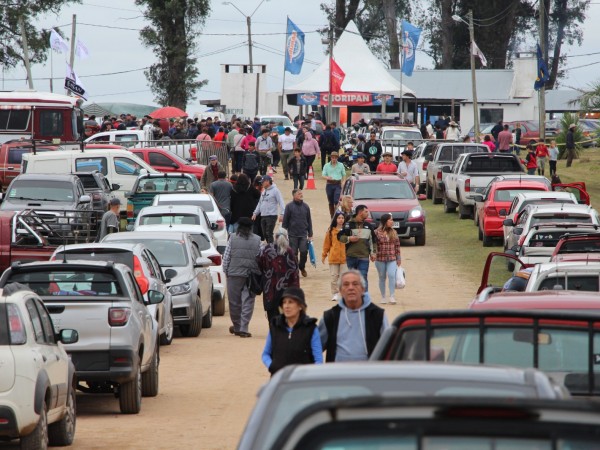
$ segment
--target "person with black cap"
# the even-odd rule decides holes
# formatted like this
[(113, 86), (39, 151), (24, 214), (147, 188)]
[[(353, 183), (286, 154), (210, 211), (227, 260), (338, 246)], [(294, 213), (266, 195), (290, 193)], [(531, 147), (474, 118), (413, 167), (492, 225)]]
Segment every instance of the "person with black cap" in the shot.
[(280, 305), (281, 305), (282, 314), (276, 316), (269, 322), (269, 332), (262, 355), (262, 361), (272, 375), (286, 366), (294, 364), (323, 364), (323, 353), (319, 331), (317, 327), (317, 319), (309, 317), (306, 313), (307, 306), (303, 290), (298, 287), (289, 287), (283, 293)]
[(100, 224), (100, 229), (98, 233), (97, 241), (100, 241), (108, 234), (114, 233), (119, 231), (119, 220), (120, 208), (121, 202), (119, 198), (115, 197), (110, 200), (109, 205), (109, 209), (102, 217)]
[(418, 168), (416, 164), (411, 159), (413, 154), (412, 150), (405, 149), (401, 154), (402, 160), (398, 166), (398, 173), (404, 178), (411, 184), (413, 188), (418, 187), (420, 183)]
[(371, 172), (375, 172), (383, 151), (381, 144), (376, 138), (376, 133), (371, 131), (370, 136), (370, 140), (366, 142), (365, 149), (365, 153), (367, 154), (368, 160), (367, 162), (370, 168)]
[(351, 173), (354, 174), (368, 174), (370, 173), (370, 169), (369, 165), (365, 163), (366, 156), (362, 153), (358, 153), (357, 156), (357, 161), (352, 167)]

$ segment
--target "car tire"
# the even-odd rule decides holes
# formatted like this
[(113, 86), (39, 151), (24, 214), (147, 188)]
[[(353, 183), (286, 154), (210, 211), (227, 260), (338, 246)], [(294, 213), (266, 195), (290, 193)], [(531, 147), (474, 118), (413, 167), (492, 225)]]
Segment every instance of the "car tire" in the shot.
[(490, 237), (486, 235), (484, 231), (482, 231), (482, 243), (483, 247), (491, 247), (493, 244), (493, 239)]
[(442, 199), (439, 193), (439, 192), (438, 188), (434, 185), (433, 187), (432, 194), (432, 198), (433, 204), (438, 204), (442, 203)]
[(472, 211), (466, 206), (461, 202), (459, 197), (457, 197), (458, 201), (458, 206), (459, 218), (462, 219), (468, 219), (472, 218)]
[(213, 316), (212, 303), (209, 307), (209, 309), (202, 319), (202, 328), (208, 329), (212, 327)]
[(174, 331), (174, 323), (173, 312), (171, 309), (169, 323), (167, 324), (167, 328), (164, 333), (160, 336), (160, 345), (164, 345), (166, 346), (171, 345), (172, 341), (173, 341)]
[(424, 246), (426, 243), (426, 233), (424, 228), (422, 235), (418, 236), (415, 237), (415, 245), (418, 246)]
[(185, 337), (196, 337), (201, 334), (203, 317), (202, 316), (202, 307), (199, 296), (198, 298), (197, 296), (196, 301), (194, 308), (194, 315), (190, 324), (180, 325), (180, 330), (181, 334)]
[(159, 354), (158, 345), (157, 345), (154, 352), (150, 366), (146, 372), (142, 373), (142, 396), (147, 397), (157, 397), (159, 390)]
[(73, 443), (76, 426), (76, 395), (75, 390), (72, 386), (68, 395), (66, 403), (66, 412), (63, 418), (59, 421), (48, 426), (48, 430), (49, 444), (52, 446), (69, 446)]
[(119, 404), (121, 413), (126, 414), (137, 414), (141, 411), (142, 393), (142, 374), (139, 362), (135, 371), (133, 379), (131, 381), (121, 384), (119, 388)]
[(224, 296), (218, 291), (213, 292), (213, 299), (212, 303), (213, 313), (214, 316), (224, 316), (225, 314), (225, 310), (226, 304)]
[(478, 238), (481, 242), (483, 239), (483, 232), (481, 228), (479, 226), (478, 229)]
[(426, 182), (426, 189), (425, 187), (426, 194), (426, 198), (428, 199), (432, 199), (432, 191), (430, 186), (429, 183)]
[(34, 430), (29, 434), (20, 438), (20, 450), (46, 450), (49, 443), (46, 404), (45, 399), (42, 402), (39, 420)]
[(445, 194), (443, 199), (444, 201), (444, 212), (447, 213), (454, 213), (456, 210), (456, 204), (448, 199), (446, 195)]

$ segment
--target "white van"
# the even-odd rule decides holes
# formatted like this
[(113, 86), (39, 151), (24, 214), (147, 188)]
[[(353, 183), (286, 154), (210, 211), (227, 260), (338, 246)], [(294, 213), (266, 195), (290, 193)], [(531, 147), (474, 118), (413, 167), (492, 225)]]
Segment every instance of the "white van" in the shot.
[(88, 149), (84, 152), (72, 150), (40, 153), (36, 154), (30, 153), (23, 157), (21, 172), (26, 173), (66, 174), (71, 173), (98, 170), (104, 174), (111, 184), (119, 184), (119, 189), (113, 192), (121, 201), (121, 210), (126, 210), (127, 201), (124, 193), (131, 191), (136, 180), (142, 170), (152, 173), (160, 173), (137, 156), (124, 149)]

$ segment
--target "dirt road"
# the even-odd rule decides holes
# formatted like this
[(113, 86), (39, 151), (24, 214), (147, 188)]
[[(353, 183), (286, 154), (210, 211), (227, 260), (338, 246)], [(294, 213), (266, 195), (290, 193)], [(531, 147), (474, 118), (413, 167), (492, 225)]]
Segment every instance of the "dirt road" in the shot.
[[(160, 394), (155, 398), (143, 398), (142, 413), (133, 416), (119, 415), (118, 400), (111, 396), (78, 394), (78, 423), (74, 449), (168, 449), (179, 448), (202, 449), (231, 449), (235, 447), (254, 403), (257, 390), (269, 378), (260, 358), (268, 328), (262, 307), (262, 299), (257, 298), (255, 314), (250, 327), (253, 338), (243, 339), (230, 335), (227, 330), (230, 324), (228, 316), (215, 318), (211, 329), (203, 331), (199, 338), (177, 338), (170, 347), (161, 347), (160, 382)], [(417, 309), (456, 308), (464, 307), (476, 290), (476, 286), (464, 283), (459, 272), (441, 260), (436, 242), (428, 241), (426, 247), (415, 247), (413, 241), (403, 241), (403, 262), (407, 275), (407, 288), (396, 292), (397, 305), (384, 305), (390, 321), (404, 311)], [(323, 311), (333, 306), (330, 293), (328, 267), (320, 264), (320, 254), (325, 231), (330, 223), (322, 181), (317, 180), (317, 187), (322, 190), (305, 191), (305, 201), (311, 206), (318, 263), (317, 268), (308, 267), (308, 277), (300, 280), (307, 294), (308, 314), (320, 318)], [(375, 301), (379, 300), (376, 269), (372, 264), (369, 273), (369, 285)], [(274, 178), (286, 199), (291, 199), (292, 182), (283, 180), (280, 174)]]

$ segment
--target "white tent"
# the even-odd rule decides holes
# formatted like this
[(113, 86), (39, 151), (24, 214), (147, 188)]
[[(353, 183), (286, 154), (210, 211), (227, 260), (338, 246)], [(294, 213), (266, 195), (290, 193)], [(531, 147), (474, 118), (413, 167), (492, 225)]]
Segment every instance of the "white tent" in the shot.
[[(346, 74), (341, 87), (344, 92), (363, 92), (387, 94), (396, 96), (409, 94), (414, 95), (413, 91), (405, 86), (401, 86), (399, 80), (393, 78), (379, 60), (374, 56), (361, 36), (354, 22), (350, 21), (334, 47), (333, 56), (336, 62)], [(299, 93), (327, 92), (329, 88), (329, 58), (325, 58), (318, 68), (307, 78), (295, 85), (285, 89), (286, 94)]]

